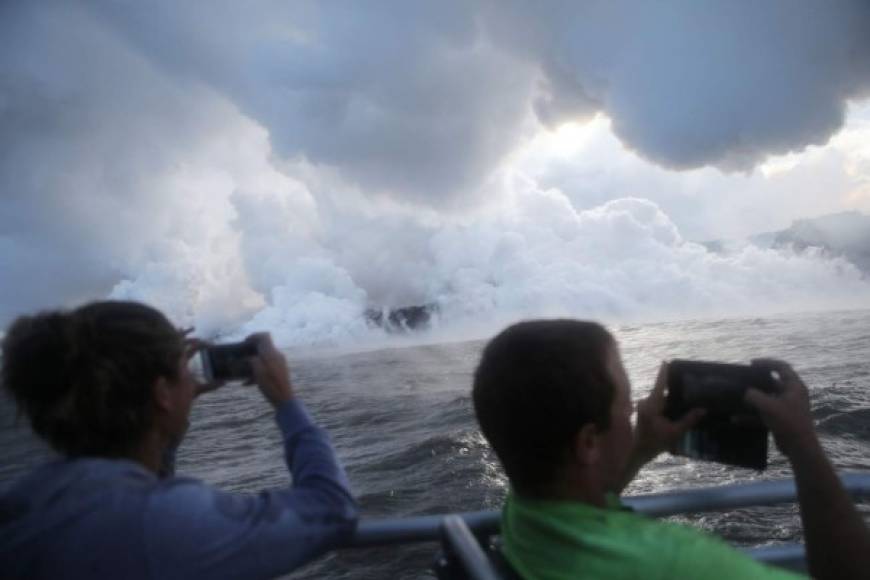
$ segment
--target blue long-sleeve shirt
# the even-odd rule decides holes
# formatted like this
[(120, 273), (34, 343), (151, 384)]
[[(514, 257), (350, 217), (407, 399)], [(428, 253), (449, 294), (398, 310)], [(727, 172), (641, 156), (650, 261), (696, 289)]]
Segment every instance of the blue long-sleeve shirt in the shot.
[(159, 478), (134, 461), (91, 458), (66, 459), (49, 463), (30, 473), (0, 499), (0, 578), (125, 578), (129, 579), (198, 578), (270, 578), (296, 568), (351, 536), (356, 523), (356, 506), (345, 474), (336, 458), (325, 431), (316, 426), (301, 403), (294, 399), (281, 405), (275, 414), (283, 436), (287, 464), (293, 477), (293, 487), (268, 490), (255, 495), (222, 492), (195, 479), (182, 477)]

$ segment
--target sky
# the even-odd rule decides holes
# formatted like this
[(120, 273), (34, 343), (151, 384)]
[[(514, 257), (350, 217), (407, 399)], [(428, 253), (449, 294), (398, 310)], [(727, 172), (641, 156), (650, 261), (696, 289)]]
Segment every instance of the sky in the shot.
[(864, 0), (742, 2), (671, 0), (649, 3), (615, 1), (267, 2), (98, 2), (5, 2), (0, 9), (0, 218), (0, 326), (25, 312), (109, 297), (146, 301), (206, 334), (271, 330), (283, 345), (340, 344), (372, 340), (364, 309), (437, 303), (443, 328), (503, 323), (520, 317), (565, 315), (614, 321), (870, 306), (870, 281), (848, 262), (819, 253), (737, 246), (727, 254), (713, 254), (697, 242), (783, 229), (796, 219), (849, 210), (870, 212), (870, 5)]

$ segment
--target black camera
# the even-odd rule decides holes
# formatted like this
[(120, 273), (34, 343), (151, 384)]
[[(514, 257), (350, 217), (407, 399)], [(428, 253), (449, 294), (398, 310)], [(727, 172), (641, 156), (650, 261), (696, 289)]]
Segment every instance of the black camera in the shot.
[(249, 381), (253, 379), (253, 370), (249, 359), (258, 353), (256, 341), (248, 339), (242, 342), (218, 345), (211, 345), (202, 349), (201, 353), (203, 373), (206, 382), (221, 381)]
[(762, 470), (767, 467), (768, 444), (768, 430), (755, 410), (744, 402), (744, 395), (750, 387), (769, 393), (778, 392), (778, 384), (769, 369), (759, 366), (697, 361), (675, 360), (668, 365), (668, 394), (666, 398), (665, 415), (673, 420), (678, 419), (693, 408), (704, 408), (706, 413), (697, 426), (688, 432), (679, 442), (674, 453), (688, 457)]

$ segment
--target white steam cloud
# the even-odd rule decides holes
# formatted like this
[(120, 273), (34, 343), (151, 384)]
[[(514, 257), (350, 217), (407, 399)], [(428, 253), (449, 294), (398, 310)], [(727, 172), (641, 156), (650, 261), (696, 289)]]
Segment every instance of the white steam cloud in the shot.
[[(870, 304), (870, 284), (852, 264), (823, 255), (745, 248), (721, 256), (683, 238), (682, 230), (717, 233), (678, 209), (698, 205), (698, 199), (651, 201), (644, 181), (654, 167), (629, 184), (598, 179), (593, 195), (539, 170), (518, 152), (546, 127), (607, 115), (622, 145), (666, 168), (748, 169), (774, 155), (825, 143), (842, 127), (847, 106), (870, 91), (870, 5), (864, 2), (705, 3), (703, 10), (690, 2), (481, 2), (269, 3), (79, 2), (3, 3), (0, 10), (0, 175), (0, 324), (28, 310), (106, 296), (146, 300), (166, 310), (180, 324), (195, 324), (205, 333), (270, 329), (286, 344), (340, 343), (372, 337), (364, 315), (366, 307), (438, 304), (442, 326), (547, 314), (618, 318), (697, 315)], [(870, 209), (870, 152), (841, 162), (843, 204)], [(722, 208), (729, 195), (720, 183), (709, 203)]]

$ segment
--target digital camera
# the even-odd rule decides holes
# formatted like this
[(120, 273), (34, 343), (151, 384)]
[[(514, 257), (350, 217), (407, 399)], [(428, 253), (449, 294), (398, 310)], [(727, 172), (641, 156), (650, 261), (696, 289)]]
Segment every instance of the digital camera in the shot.
[(675, 454), (705, 460), (763, 470), (767, 467), (768, 443), (768, 430), (755, 409), (744, 403), (746, 389), (753, 388), (769, 393), (778, 392), (778, 384), (769, 370), (759, 366), (697, 361), (675, 360), (668, 364), (668, 393), (666, 398), (665, 413), (672, 420), (678, 419), (694, 408), (702, 408), (707, 412), (697, 426), (683, 436), (674, 450)]
[(257, 355), (257, 343), (250, 339), (242, 342), (209, 346), (203, 349), (200, 353), (204, 378), (206, 382), (223, 381), (249, 381), (253, 379), (253, 370), (249, 358)]

